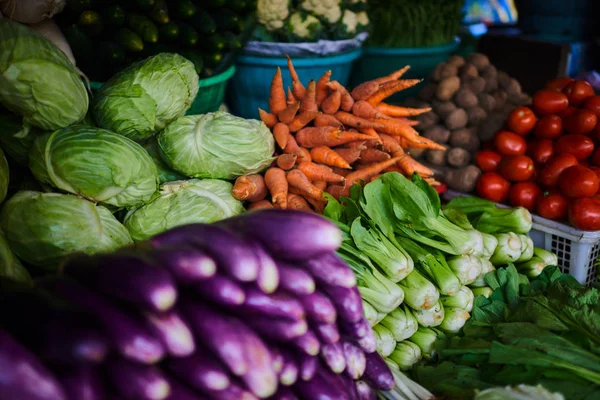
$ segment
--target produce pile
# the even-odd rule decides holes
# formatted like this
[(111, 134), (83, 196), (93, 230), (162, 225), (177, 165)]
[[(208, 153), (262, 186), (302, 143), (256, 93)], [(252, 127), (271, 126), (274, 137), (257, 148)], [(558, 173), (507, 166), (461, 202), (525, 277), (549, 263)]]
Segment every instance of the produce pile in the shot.
[(518, 82), (496, 68), (484, 54), (474, 53), (466, 57), (454, 56), (436, 66), (430, 77), (430, 82), (421, 91), (419, 95), (420, 100), (410, 99), (405, 102), (406, 106), (431, 107), (433, 111), (419, 116), (420, 123), (417, 128), (423, 136), (447, 147), (442, 150), (431, 149), (424, 153), (414, 151), (410, 154), (423, 159), (430, 167), (440, 173), (440, 178), (452, 189), (467, 193), (473, 191), (480, 172), (472, 166), (476, 152), (480, 149), (481, 143), (489, 141), (497, 131), (501, 129), (508, 114), (516, 107), (530, 102), (530, 97), (523, 93)]
[(173, 52), (181, 54), (193, 62), (200, 77), (207, 77), (224, 71), (233, 64), (235, 56), (249, 38), (254, 28), (256, 1), (190, 0), (165, 1), (161, 0), (112, 1), (108, 4), (102, 1), (70, 0), (63, 12), (54, 17), (64, 34), (81, 68), (93, 80), (103, 82), (119, 71), (136, 61), (163, 52)]
[(322, 212), (326, 204), (323, 193), (327, 192), (335, 198), (348, 195), (352, 184), (373, 181), (383, 172), (398, 171), (408, 175), (417, 172), (431, 184), (439, 184), (432, 178), (433, 172), (416, 161), (404, 152), (404, 148), (418, 147), (439, 149), (443, 147), (420, 135), (411, 127), (416, 123), (406, 118), (429, 111), (429, 109), (413, 109), (390, 105), (383, 102), (388, 96), (420, 83), (415, 79), (399, 79), (409, 68), (403, 68), (387, 76), (361, 84), (350, 92), (338, 82), (331, 79), (331, 71), (326, 72), (318, 81), (311, 80), (306, 87), (299, 79), (288, 56), (288, 64), (293, 86), (285, 92), (280, 68), (276, 73), (272, 82), (269, 102), (270, 112), (259, 110), (261, 120), (271, 129), (279, 151), (275, 165), (269, 168), (263, 176), (254, 174), (237, 178), (232, 194), (236, 199), (250, 202), (249, 209), (268, 208), (311, 210)]
[[(548, 267), (539, 277), (529, 280), (514, 268), (510, 266), (487, 274), (484, 279), (493, 292), (488, 298), (480, 296), (475, 300), (472, 315), (460, 334), (439, 340), (436, 344), (437, 361), (434, 365), (416, 366), (412, 372), (412, 377), (438, 395), (451, 399), (471, 398), (475, 390), (483, 390), (496, 386), (523, 384), (540, 385), (553, 392), (558, 392), (564, 396), (531, 392), (531, 398), (555, 399), (592, 400), (600, 397), (600, 368), (598, 351), (600, 328), (599, 292), (597, 288), (581, 286), (572, 276), (560, 273), (557, 267)], [(529, 398), (516, 396), (490, 398)]]
[(498, 131), (488, 149), (477, 154), (477, 163), (484, 173), (477, 183), (477, 191), (480, 196), (498, 202), (507, 202), (512, 205), (525, 207), (545, 218), (560, 221), (568, 220), (574, 228), (585, 230), (600, 230), (600, 198), (597, 194), (600, 188), (600, 150), (597, 146), (600, 142), (600, 96), (596, 96), (593, 89), (589, 83), (568, 78), (562, 78), (549, 82), (546, 87), (535, 94), (531, 106), (516, 108), (508, 117), (505, 130)]

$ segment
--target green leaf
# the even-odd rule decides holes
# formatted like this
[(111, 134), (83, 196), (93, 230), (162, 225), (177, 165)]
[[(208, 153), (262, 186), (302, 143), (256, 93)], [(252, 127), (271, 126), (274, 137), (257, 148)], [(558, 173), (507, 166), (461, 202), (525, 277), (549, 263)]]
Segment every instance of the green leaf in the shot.
[(414, 173), (411, 177), (412, 182), (426, 195), (429, 200), (434, 212), (435, 212), (436, 217), (439, 213), (441, 208), (441, 203), (440, 196), (432, 186), (420, 177), (419, 173)]
[(362, 208), (368, 216), (371, 221), (375, 222), (381, 231), (389, 238), (394, 236), (394, 227), (396, 219), (394, 213), (389, 185), (378, 179), (365, 186), (364, 191), (364, 200), (361, 200), (361, 204)]
[(343, 213), (342, 206), (335, 198), (328, 193), (324, 193), (324, 196), (327, 201), (327, 204), (324, 210), (323, 215), (328, 218), (334, 221), (341, 222), (348, 222), (346, 221), (342, 221), (342, 217)]

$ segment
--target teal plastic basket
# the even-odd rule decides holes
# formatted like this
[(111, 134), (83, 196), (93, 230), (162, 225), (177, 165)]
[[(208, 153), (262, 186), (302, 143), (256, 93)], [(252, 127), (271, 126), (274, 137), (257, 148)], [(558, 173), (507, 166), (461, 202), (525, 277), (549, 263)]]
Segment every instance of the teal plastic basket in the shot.
[[(359, 61), (355, 63), (351, 79), (351, 86), (355, 86), (363, 82), (371, 80), (386, 75), (407, 65), (410, 65), (410, 69), (404, 77), (417, 79), (421, 78), (426, 80), (437, 64), (444, 61), (457, 50), (460, 44), (460, 39), (456, 37), (453, 42), (447, 45), (415, 48), (400, 48), (378, 47), (365, 46), (363, 50), (363, 55)], [(404, 91), (392, 97), (389, 101), (393, 102), (397, 102), (405, 98), (416, 94), (423, 87), (424, 82), (412, 88)]]
[[(268, 110), (268, 101), (271, 82), (278, 66), (282, 69), (284, 88), (291, 86), (286, 57), (273, 57), (242, 54), (236, 60), (237, 72), (228, 88), (227, 103), (232, 113), (244, 118), (259, 118), (258, 108)], [(306, 86), (311, 79), (317, 80), (328, 70), (332, 71), (331, 79), (339, 81), (343, 86), (348, 83), (353, 62), (361, 56), (361, 48), (348, 52), (330, 56), (305, 58), (297, 57), (293, 58), (293, 63), (300, 79)]]

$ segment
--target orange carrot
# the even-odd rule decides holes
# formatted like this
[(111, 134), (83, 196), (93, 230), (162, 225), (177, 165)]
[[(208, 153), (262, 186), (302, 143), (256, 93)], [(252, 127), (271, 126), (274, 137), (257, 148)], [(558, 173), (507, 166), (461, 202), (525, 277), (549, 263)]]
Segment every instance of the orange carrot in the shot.
[(348, 188), (354, 184), (363, 181), (367, 182), (374, 175), (381, 173), (385, 169), (395, 164), (403, 158), (408, 156), (402, 155), (374, 164), (372, 164), (367, 168), (357, 171), (350, 173), (346, 178), (346, 182), (345, 187)]
[(402, 154), (404, 153), (403, 149), (397, 141), (392, 137), (386, 134), (380, 132), (379, 136), (381, 139), (383, 143), (383, 150), (391, 155), (395, 156), (398, 154)]
[(286, 145), (284, 149), (284, 153), (289, 154), (293, 154), (300, 155), (301, 151), (301, 149), (297, 143), (294, 137), (289, 132), (287, 136), (288, 136)]
[(267, 187), (271, 195), (272, 201), (278, 208), (285, 209), (287, 208), (287, 204), (288, 182), (286, 178), (286, 172), (279, 168), (271, 167), (266, 171), (264, 179)]
[(404, 174), (403, 170), (397, 164), (389, 167), (382, 171), (385, 173), (390, 172), (397, 172), (401, 174)]
[[(354, 141), (356, 142), (351, 142), (341, 145), (342, 149), (343, 148), (357, 149), (361, 151), (369, 147), (366, 146), (367, 141)], [(337, 152), (337, 149), (333, 149), (336, 150)]]
[(364, 100), (373, 106), (378, 104), (385, 99), (398, 92), (407, 89), (416, 85), (422, 81), (422, 79), (408, 79), (402, 80), (389, 82), (384, 84), (379, 90)]
[(420, 175), (424, 177), (430, 177), (434, 175), (433, 171), (412, 158), (407, 154), (398, 164), (405, 174), (409, 176), (416, 172)]
[(418, 141), (411, 141), (407, 144), (407, 148), (418, 148), (427, 149), (440, 150), (444, 150), (447, 148), (446, 147), (435, 142), (430, 139), (420, 136), (419, 135)]
[(254, 175), (241, 176), (236, 179), (232, 192), (233, 197), (241, 201), (246, 200), (254, 202), (264, 199), (267, 194), (267, 189), (263, 177), (258, 174), (252, 174)]
[(305, 174), (307, 178), (313, 181), (323, 181), (328, 182), (341, 183), (345, 181), (345, 178), (342, 176), (334, 174), (330, 168), (326, 166), (321, 165), (310, 162), (301, 162), (297, 168)]
[(315, 127), (330, 126), (335, 127), (341, 129), (339, 130), (343, 129), (343, 124), (339, 121), (332, 115), (326, 114), (320, 114), (315, 118), (314, 123)]
[(342, 95), (340, 91), (334, 90), (321, 104), (321, 108), (324, 113), (332, 115), (336, 113), (340, 109)]
[(346, 163), (351, 164), (352, 164), (357, 161), (360, 157), (361, 149), (343, 148), (336, 148), (335, 151)]
[(371, 139), (368, 135), (352, 132), (344, 131), (340, 131), (332, 127), (321, 127), (319, 128), (305, 128), (297, 133), (296, 138), (299, 144), (304, 147), (309, 148), (320, 146), (324, 146), (335, 147), (346, 143)]
[(297, 102), (293, 104), (288, 106), (287, 107), (287, 108), (282, 111), (278, 114), (278, 117), (279, 121), (285, 124), (289, 124), (293, 121), (300, 106), (300, 104), (301, 103)]
[(345, 169), (351, 169), (350, 165), (335, 151), (328, 147), (324, 146), (319, 146), (312, 148), (310, 152), (312, 160), (316, 163), (322, 164), (334, 167), (337, 167)]
[(401, 136), (411, 141), (419, 142), (419, 136), (418, 132), (414, 130), (411, 126), (399, 122), (394, 120), (381, 120), (377, 119), (376, 121), (382, 123), (385, 127), (379, 131), (395, 136)]
[(287, 181), (290, 186), (295, 188), (299, 190), (303, 193), (308, 197), (319, 200), (322, 199), (323, 192), (317, 188), (312, 184), (308, 178), (302, 171), (298, 169), (294, 169), (287, 173)]
[(352, 172), (352, 171), (348, 169), (344, 169), (336, 167), (333, 167), (332, 170), (335, 174), (340, 175), (345, 177), (346, 176), (350, 173)]
[(296, 163), (298, 156), (295, 154), (283, 154), (277, 157), (277, 166), (281, 169), (286, 171), (292, 169)]
[(369, 182), (372, 182), (378, 179), (381, 175), (382, 174), (377, 174), (372, 177), (371, 178)]
[(314, 186), (323, 191), (325, 190), (328, 185), (328, 182), (324, 181), (314, 181), (313, 184)]
[(288, 209), (293, 210), (309, 211), (313, 211), (310, 207), (307, 201), (301, 196), (296, 194), (290, 193), (288, 193), (287, 201), (288, 205)]
[(374, 81), (368, 81), (361, 84), (356, 87), (351, 91), (351, 95), (354, 99), (356, 101), (362, 100), (368, 97), (372, 94), (379, 90), (381, 86), (378, 82)]
[(281, 149), (285, 149), (290, 135), (289, 130), (289, 126), (284, 123), (278, 122), (272, 129), (273, 135), (276, 142)]
[(290, 57), (286, 54), (288, 68), (290, 73), (290, 76), (292, 80), (292, 85), (294, 96), (298, 99), (303, 99), (305, 94), (306, 90), (302, 84), (296, 72)]
[(297, 102), (297, 101), (292, 92), (289, 86), (288, 85), (287, 92), (287, 99), (286, 104), (287, 102), (288, 106)]
[(311, 162), (312, 160), (309, 150), (303, 147), (300, 147), (300, 151), (298, 154), (298, 162)]
[(355, 116), (367, 119), (377, 119), (384, 120), (390, 118), (379, 112), (370, 104), (365, 100), (360, 100), (355, 103), (352, 108), (352, 112)]
[(409, 108), (391, 105), (386, 103), (381, 103), (377, 104), (375, 108), (379, 111), (391, 117), (406, 117), (417, 116), (427, 112), (431, 111), (431, 107), (421, 108)]
[(326, 192), (338, 200), (342, 197), (342, 192), (344, 191), (344, 187), (340, 185), (331, 185), (326, 188)]
[(410, 69), (410, 66), (406, 66), (386, 76), (375, 79), (374, 81), (378, 82), (379, 84), (383, 84), (390, 81), (394, 81), (397, 80), (404, 75), (404, 73)]
[(392, 157), (387, 153), (373, 148), (369, 148), (361, 151), (359, 162), (363, 164), (379, 162), (384, 161)]
[(420, 122), (417, 120), (412, 120), (405, 117), (390, 117), (390, 119), (410, 126), (415, 126), (419, 125)]
[(301, 101), (300, 111), (301, 113), (310, 112), (314, 112), (318, 111), (318, 106), (316, 102), (316, 83), (313, 79), (309, 83), (304, 96)]
[(382, 129), (383, 125), (374, 121), (359, 117), (344, 111), (339, 111), (335, 113), (335, 117), (342, 123), (347, 126), (358, 128), (367, 128)]
[(249, 205), (246, 210), (251, 210), (268, 209), (272, 209), (274, 208), (273, 204), (266, 200), (259, 200), (259, 201), (251, 203)]
[(267, 112), (259, 108), (259, 112), (260, 118), (265, 124), (267, 127), (272, 128), (278, 121), (276, 115)]
[(277, 71), (272, 81), (270, 90), (269, 105), (271, 113), (275, 115), (282, 111), (287, 107), (285, 89), (284, 91), (281, 69), (278, 67)]
[(325, 72), (317, 82), (316, 87), (316, 100), (318, 105), (320, 105), (324, 99), (328, 96), (329, 90), (327, 85), (330, 81), (331, 74), (331, 70)]
[(370, 136), (372, 137), (372, 140), (367, 143), (370, 145), (378, 145), (382, 144), (382, 140), (379, 136), (375, 129), (371, 128), (362, 128), (361, 127), (360, 132)]
[(346, 88), (337, 81), (332, 81), (327, 84), (331, 89), (340, 91), (342, 96), (341, 103), (341, 109), (344, 111), (351, 111), (354, 104), (354, 100)]
[(327, 204), (327, 200), (323, 199), (325, 198), (319, 199), (315, 199), (310, 197), (306, 195), (303, 195), (302, 192), (299, 192), (309, 204), (313, 207), (316, 212), (322, 214)]
[(303, 112), (297, 115), (293, 121), (289, 124), (289, 128), (291, 132), (297, 132), (313, 120), (320, 113), (317, 111), (306, 111), (308, 112)]

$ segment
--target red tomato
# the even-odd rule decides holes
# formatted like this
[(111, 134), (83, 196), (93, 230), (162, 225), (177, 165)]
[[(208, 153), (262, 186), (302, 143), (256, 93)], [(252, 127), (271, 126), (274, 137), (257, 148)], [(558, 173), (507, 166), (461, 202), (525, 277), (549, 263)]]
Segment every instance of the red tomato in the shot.
[(559, 117), (564, 120), (566, 118), (570, 116), (578, 110), (578, 108), (571, 106), (569, 106), (563, 111), (559, 113), (558, 114)]
[(600, 230), (600, 201), (589, 198), (581, 198), (583, 199), (578, 199), (571, 203), (568, 214), (570, 223), (577, 229), (586, 230)]
[(546, 90), (548, 89), (539, 91), (533, 96), (532, 103), (534, 111), (539, 115), (555, 114), (563, 111), (570, 105), (567, 96), (563, 93), (552, 90)]
[(558, 192), (554, 192), (543, 195), (539, 198), (537, 203), (536, 210), (538, 214), (544, 218), (555, 220), (561, 220), (566, 219), (567, 215), (568, 215), (569, 201), (563, 196)]
[(584, 102), (584, 100), (595, 95), (594, 89), (588, 82), (581, 80), (577, 80), (568, 84), (562, 91), (567, 97), (570, 105), (578, 106), (580, 104)]
[(598, 177), (600, 181), (600, 168), (598, 167), (592, 166), (587, 167), (590, 168)]
[(564, 128), (567, 133), (572, 134), (585, 134), (589, 133), (594, 130), (597, 124), (598, 118), (592, 111), (584, 109), (578, 109), (571, 115), (564, 118)]
[(548, 139), (541, 139), (537, 140), (534, 140), (528, 143), (527, 148), (527, 153), (532, 159), (536, 165), (543, 166), (554, 154), (554, 145), (552, 141)]
[(577, 158), (571, 154), (560, 154), (553, 157), (547, 162), (544, 168), (540, 171), (538, 179), (540, 186), (547, 188), (554, 188), (558, 183), (559, 177), (565, 169), (578, 164)]
[(530, 108), (523, 106), (514, 109), (510, 114), (508, 118), (507, 123), (508, 129), (520, 135), (525, 136), (533, 129), (536, 124), (537, 120), (536, 116)]
[(566, 153), (574, 155), (579, 161), (586, 159), (594, 152), (594, 143), (588, 136), (573, 134), (575, 135), (568, 135), (560, 137), (555, 144), (555, 150), (556, 154), (564, 154)]
[(545, 87), (545, 89), (549, 89), (558, 91), (562, 91), (568, 84), (574, 81), (574, 79), (572, 78), (567, 77), (563, 77), (561, 78), (557, 78), (548, 82)]
[(556, 115), (546, 115), (538, 120), (534, 129), (534, 133), (538, 138), (545, 139), (552, 139), (557, 137), (561, 135), (563, 131), (563, 126), (562, 121), (560, 117)]
[(538, 198), (542, 195), (542, 191), (536, 183), (532, 182), (519, 182), (511, 187), (509, 194), (509, 202), (512, 206), (516, 207), (520, 206), (526, 208), (531, 211), (533, 211), (537, 202)]
[(476, 154), (476, 165), (484, 172), (495, 172), (499, 164), (502, 159), (501, 155), (493, 151), (481, 151)]
[(597, 115), (596, 116), (600, 117), (600, 96), (597, 95), (586, 98), (583, 104), (584, 108), (593, 112)]
[(503, 202), (507, 199), (510, 188), (510, 183), (496, 172), (485, 172), (479, 179), (476, 186), (477, 193), (482, 197), (495, 202)]
[(481, 145), (481, 151), (490, 151), (495, 152), (495, 148), (493, 142), (486, 142)]
[(561, 192), (564, 196), (571, 199), (578, 198), (590, 197), (597, 193), (600, 186), (600, 180), (594, 171), (589, 168), (582, 165), (576, 165), (565, 169), (559, 178), (558, 185)]
[(590, 159), (591, 163), (596, 166), (599, 166), (600, 168), (600, 147), (597, 147), (594, 151)]
[(523, 155), (516, 156), (512, 156), (504, 157), (498, 167), (498, 172), (506, 179), (513, 182), (521, 182), (529, 180), (533, 176), (534, 170), (534, 163), (530, 157)]
[(521, 136), (512, 132), (508, 131), (501, 131), (496, 134), (494, 140), (494, 144), (496, 148), (498, 153), (505, 156), (517, 155), (521, 155), (525, 154), (526, 150), (526, 143), (525, 139)]

